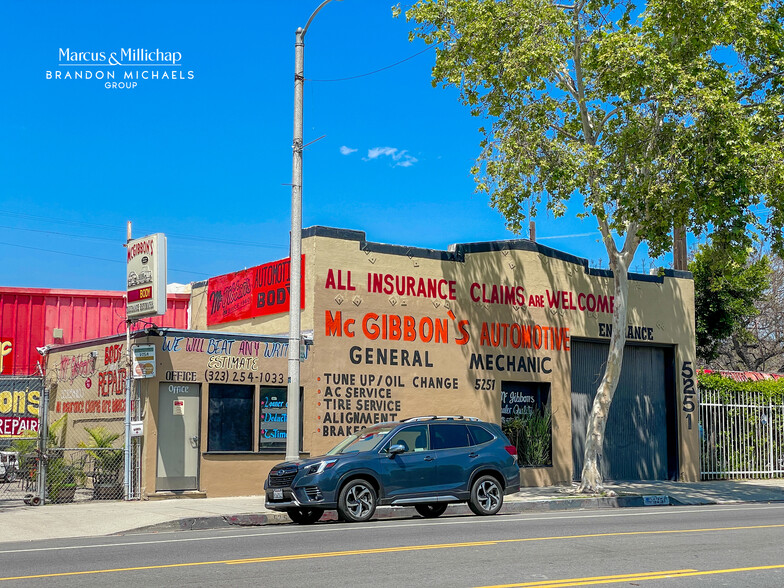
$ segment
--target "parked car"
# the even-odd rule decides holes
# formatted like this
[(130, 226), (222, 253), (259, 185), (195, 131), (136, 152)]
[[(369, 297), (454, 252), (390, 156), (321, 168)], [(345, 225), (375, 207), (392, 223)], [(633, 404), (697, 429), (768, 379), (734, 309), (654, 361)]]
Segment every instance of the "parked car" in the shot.
[(379, 505), (414, 506), (419, 514), (428, 518), (441, 516), (450, 503), (466, 502), (476, 515), (493, 515), (502, 507), (504, 495), (517, 492), (520, 486), (516, 447), (511, 444), (498, 425), (463, 416), (427, 416), (374, 425), (346, 438), (324, 456), (281, 463), (273, 467), (265, 483), (266, 508), (286, 512), (295, 523), (306, 524), (317, 522), (325, 510), (337, 510), (340, 518), (347, 521), (360, 522), (369, 520)]
[(0, 479), (4, 482), (12, 482), (16, 481), (19, 468), (18, 453), (10, 451), (0, 451)]

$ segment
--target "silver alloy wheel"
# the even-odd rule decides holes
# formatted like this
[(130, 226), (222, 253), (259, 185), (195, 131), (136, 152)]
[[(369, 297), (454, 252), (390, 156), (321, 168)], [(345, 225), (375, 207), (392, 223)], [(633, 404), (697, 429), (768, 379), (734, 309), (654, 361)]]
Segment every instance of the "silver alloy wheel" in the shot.
[(368, 487), (363, 484), (357, 484), (350, 488), (346, 496), (346, 507), (356, 519), (363, 519), (367, 517), (369, 512), (373, 509), (374, 497)]
[(477, 499), (482, 509), (488, 512), (493, 512), (497, 507), (501, 499), (500, 496), (500, 489), (495, 481), (491, 479), (487, 479), (481, 483), (477, 489)]
[(503, 503), (503, 490), (500, 482), (494, 475), (485, 475), (475, 480), (472, 485), (471, 494), (468, 503), (469, 508), (474, 514), (482, 516), (493, 515), (499, 511)]

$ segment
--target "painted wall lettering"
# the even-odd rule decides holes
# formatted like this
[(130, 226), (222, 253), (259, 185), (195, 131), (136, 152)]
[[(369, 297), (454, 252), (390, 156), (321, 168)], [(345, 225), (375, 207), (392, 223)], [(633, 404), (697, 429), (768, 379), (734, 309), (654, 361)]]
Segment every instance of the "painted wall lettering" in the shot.
[(566, 291), (555, 291), (545, 290), (546, 301), (549, 308), (568, 310), (574, 310), (612, 314), (614, 309), (614, 297), (600, 294)]
[(326, 373), (322, 376), (325, 384), (321, 401), (326, 412), (318, 416), (319, 424), (319, 431), (323, 437), (340, 437), (354, 433), (370, 425), (397, 419), (402, 408), (400, 399), (396, 398), (396, 392), (406, 387), (401, 375), (379, 374)]
[(104, 352), (104, 357), (105, 365), (113, 364), (119, 362), (122, 357), (123, 344), (116, 344), (105, 347)]
[(456, 281), (436, 278), (426, 278), (401, 275), (374, 273), (367, 273), (367, 287), (368, 293), (376, 293), (390, 295), (433, 298), (445, 300), (456, 300)]
[(0, 342), (0, 374), (8, 373), (8, 374), (12, 373), (13, 365), (13, 341), (10, 339), (2, 339)]
[(473, 283), (468, 290), (472, 301), (492, 304), (496, 304), (520, 306), (525, 306), (525, 293), (523, 287), (514, 285), (509, 286), (493, 284)]
[(57, 377), (59, 382), (72, 382), (78, 378), (88, 378), (96, 373), (96, 358), (89, 355), (84, 356), (65, 356), (61, 357), (59, 366), (57, 368)]
[(351, 277), (351, 270), (346, 270), (345, 276), (342, 269), (334, 270), (331, 267), (328, 271), (325, 286), (326, 289), (332, 289), (348, 291), (355, 291), (356, 287), (352, 284)]
[[(626, 337), (629, 340), (654, 341), (654, 328), (642, 325), (628, 325)], [(598, 323), (599, 329), (599, 336), (609, 338), (612, 334), (612, 323)]]
[(551, 361), (551, 357), (527, 356), (517, 356), (500, 354), (496, 355), (492, 354), (482, 354), (472, 353), (469, 362), (469, 369), (476, 370), (517, 372), (530, 373), (541, 373), (548, 374), (552, 372)]
[(425, 351), (391, 348), (364, 348), (357, 346), (352, 346), (349, 351), (349, 358), (352, 364), (357, 365), (361, 364), (368, 365), (383, 365), (409, 367), (421, 367), (432, 368), (433, 364), (430, 359), (429, 352)]
[(110, 394), (121, 395), (125, 394), (125, 390), (127, 374), (126, 368), (122, 368), (115, 370), (109, 370), (98, 373), (98, 390), (97, 392), (99, 396), (109, 396)]
[(555, 327), (532, 324), (527, 325), (515, 323), (485, 323), (481, 327), (480, 345), (485, 346), (500, 347), (527, 348), (566, 351), (570, 350), (569, 327)]

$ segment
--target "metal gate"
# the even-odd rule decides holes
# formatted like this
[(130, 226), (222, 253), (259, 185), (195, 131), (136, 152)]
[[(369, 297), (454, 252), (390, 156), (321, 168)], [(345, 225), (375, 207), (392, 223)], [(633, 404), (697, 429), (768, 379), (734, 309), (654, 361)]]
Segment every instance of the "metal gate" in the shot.
[(775, 404), (759, 392), (736, 393), (731, 395), (723, 394), (715, 390), (700, 389), (700, 440), (701, 444), (700, 467), (702, 479), (735, 478), (763, 478), (784, 477), (784, 404)]
[[(677, 475), (677, 453), (674, 435), (675, 401), (674, 397), (673, 352), (671, 348), (627, 344), (624, 351), (623, 368), (617, 389), (612, 402), (605, 432), (605, 440), (599, 468), (605, 480), (657, 480), (674, 479)], [(603, 343), (573, 340), (571, 348), (572, 367), (571, 372), (573, 473), (574, 480), (579, 480), (583, 465), (586, 428), (598, 385), (603, 375), (609, 347), (608, 343)], [(673, 432), (672, 440), (668, 434), (669, 430)]]

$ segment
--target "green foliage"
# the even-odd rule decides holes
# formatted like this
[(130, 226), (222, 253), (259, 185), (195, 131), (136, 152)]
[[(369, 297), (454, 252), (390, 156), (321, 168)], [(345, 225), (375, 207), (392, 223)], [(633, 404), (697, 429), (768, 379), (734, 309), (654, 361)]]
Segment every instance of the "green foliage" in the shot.
[(115, 441), (122, 436), (120, 433), (111, 433), (103, 427), (84, 428), (91, 438), (88, 444), (80, 442), (79, 447), (89, 448), (87, 452), (94, 460), (96, 470), (103, 473), (116, 472), (123, 467), (123, 449), (111, 449)]
[(701, 389), (708, 389), (718, 391), (724, 403), (735, 399), (739, 394), (752, 393), (756, 392), (762, 394), (766, 402), (771, 400), (775, 403), (784, 402), (784, 379), (742, 382), (738, 382), (730, 378), (723, 377), (719, 374), (711, 373), (700, 373), (698, 379), (699, 385)]
[(776, 409), (770, 410), (771, 406), (784, 403), (784, 379), (747, 382), (740, 382), (711, 373), (700, 373), (699, 378), (700, 389), (717, 391), (722, 406), (718, 407), (707, 405), (701, 409), (700, 432), (703, 467), (709, 472), (739, 477), (769, 477), (772, 471), (779, 470), (784, 466), (779, 449), (784, 443), (784, 420), (780, 411)]
[(743, 330), (746, 321), (757, 314), (755, 303), (762, 297), (769, 286), (770, 267), (767, 256), (751, 262), (746, 250), (728, 250), (714, 246), (704, 246), (699, 249), (688, 266), (694, 277), (697, 350), (698, 357), (707, 364), (718, 356), (718, 349), (721, 342), (734, 333)]
[[(784, 243), (781, 228), (784, 223), (784, 82), (784, 8), (781, 0), (763, 1), (600, 0), (558, 4), (548, 0), (419, 0), (404, 14), (413, 27), (411, 35), (437, 46), (433, 85), (455, 86), (472, 113), (483, 118), (481, 149), (474, 172), (478, 191), (489, 194), (491, 204), (505, 216), (510, 228), (517, 232), (542, 204), (556, 217), (563, 215), (571, 198), (583, 198), (576, 212), (596, 216), (609, 252), (612, 232), (648, 242), (650, 255), (655, 257), (670, 248), (672, 226), (715, 234), (731, 247), (748, 247), (752, 230), (764, 233), (778, 252)], [(766, 224), (753, 212), (762, 205), (770, 209)]]
[(47, 437), (48, 447), (63, 447), (65, 440), (65, 431), (67, 423), (68, 413), (66, 413), (48, 425), (48, 439)]
[(38, 440), (37, 433), (34, 431), (26, 430), (23, 436), (14, 439), (10, 446), (9, 450), (18, 453), (20, 461), (25, 458), (25, 457), (34, 453), (38, 447), (39, 442)]
[(552, 466), (552, 437), (551, 414), (549, 407), (542, 410), (537, 409), (503, 421), (502, 428), (504, 432), (513, 444), (517, 447), (518, 455), (518, 465), (523, 466)]

